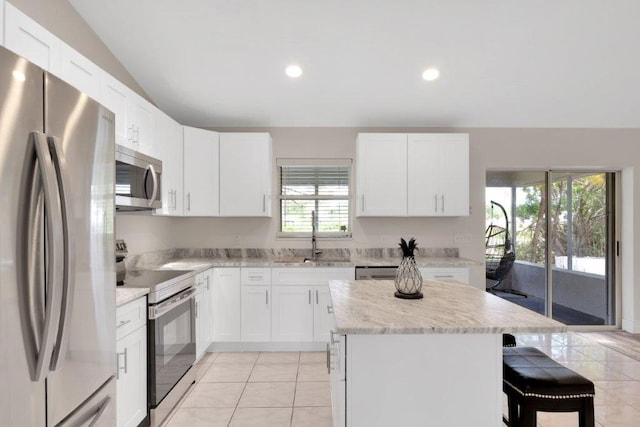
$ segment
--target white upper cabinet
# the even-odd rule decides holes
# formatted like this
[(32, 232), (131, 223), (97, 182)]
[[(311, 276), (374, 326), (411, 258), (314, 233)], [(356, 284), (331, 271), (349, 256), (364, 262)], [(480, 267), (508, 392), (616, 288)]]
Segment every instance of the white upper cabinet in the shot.
[(162, 160), (162, 189), (163, 193), (162, 197), (163, 203), (162, 209), (156, 211), (157, 214), (175, 216), (183, 216), (183, 210), (183, 127), (169, 116), (158, 110), (155, 110), (155, 125), (157, 136), (158, 157)]
[(408, 216), (469, 216), (469, 144), (468, 134), (408, 134)]
[(407, 216), (407, 138), (406, 134), (382, 133), (378, 134), (358, 134), (356, 153), (356, 172), (357, 176), (356, 203), (358, 216)]
[(5, 3), (4, 38), (4, 46), (44, 69), (54, 74), (59, 75), (60, 71), (60, 40), (22, 12), (9, 3)]
[(98, 100), (100, 95), (100, 91), (101, 69), (96, 65), (85, 57), (63, 42), (61, 42), (60, 53), (60, 77), (67, 82), (93, 99)]
[(127, 106), (130, 90), (118, 80), (106, 73), (103, 73), (100, 85), (100, 95), (98, 101), (110, 110), (115, 114), (115, 123), (116, 143), (135, 150), (136, 148), (132, 144), (128, 136), (127, 125)]
[(219, 216), (219, 147), (218, 132), (189, 127), (183, 127), (184, 135), (184, 216)]
[(231, 217), (271, 217), (272, 143), (269, 133), (220, 133), (220, 216)]
[(131, 145), (138, 151), (156, 157), (160, 154), (154, 151), (154, 121), (153, 119), (155, 107), (150, 103), (133, 91), (130, 91), (128, 97), (127, 110), (127, 134)]
[(467, 216), (469, 212), (469, 145), (468, 134), (359, 134), (357, 144), (357, 196), (356, 203), (358, 216), (398, 217), (405, 216)]
[(4, 41), (4, 37), (5, 31), (4, 32), (5, 21), (4, 16), (5, 2), (2, 0), (0, 0), (0, 45), (3, 46), (5, 45)]

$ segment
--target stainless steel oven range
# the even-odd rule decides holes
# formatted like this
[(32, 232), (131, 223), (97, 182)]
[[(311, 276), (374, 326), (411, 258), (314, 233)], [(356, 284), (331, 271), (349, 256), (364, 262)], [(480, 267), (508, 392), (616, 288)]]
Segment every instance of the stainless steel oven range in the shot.
[(148, 395), (149, 417), (151, 426), (156, 426), (162, 423), (181, 398), (195, 381), (195, 374), (192, 368), (196, 358), (195, 347), (195, 271), (159, 270), (135, 270), (127, 272), (124, 287), (150, 287), (148, 314)]

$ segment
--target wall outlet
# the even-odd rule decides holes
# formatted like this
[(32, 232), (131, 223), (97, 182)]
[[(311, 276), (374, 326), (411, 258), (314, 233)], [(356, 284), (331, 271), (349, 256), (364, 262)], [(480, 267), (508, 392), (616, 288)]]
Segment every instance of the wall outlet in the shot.
[(454, 233), (454, 243), (467, 243), (472, 241), (474, 236), (470, 233)]

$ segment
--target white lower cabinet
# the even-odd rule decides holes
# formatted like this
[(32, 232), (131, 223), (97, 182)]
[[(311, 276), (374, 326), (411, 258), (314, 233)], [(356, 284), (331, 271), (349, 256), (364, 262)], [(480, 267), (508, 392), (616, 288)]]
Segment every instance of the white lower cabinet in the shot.
[(241, 293), (240, 268), (214, 268), (212, 274), (212, 279), (211, 305), (212, 309), (211, 313), (212, 341), (217, 342), (239, 342), (241, 339)]
[(304, 342), (313, 341), (314, 309), (312, 287), (306, 286), (273, 286), (272, 327), (272, 340), (276, 342)]
[(212, 322), (211, 318), (212, 306), (212, 269), (196, 274), (195, 314), (196, 346), (196, 360), (199, 360), (206, 352), (209, 345), (212, 341)]
[(346, 336), (334, 334), (331, 341), (327, 346), (328, 356), (328, 368), (330, 376), (330, 386), (332, 413), (332, 427), (344, 427), (346, 424), (346, 371), (345, 369), (346, 361), (344, 353), (346, 340)]
[(117, 426), (122, 427), (136, 426), (146, 417), (147, 411), (147, 328), (146, 320), (147, 306), (146, 297), (143, 297), (117, 308), (117, 340), (116, 344), (117, 358)]
[(241, 341), (246, 342), (266, 342), (271, 341), (271, 285), (251, 285), (251, 286), (241, 286)]
[(272, 336), (274, 342), (329, 342), (329, 332), (331, 323), (327, 307), (330, 303), (330, 296), (328, 284), (332, 280), (353, 280), (355, 272), (353, 267), (343, 268), (292, 268), (272, 268), (273, 291)]

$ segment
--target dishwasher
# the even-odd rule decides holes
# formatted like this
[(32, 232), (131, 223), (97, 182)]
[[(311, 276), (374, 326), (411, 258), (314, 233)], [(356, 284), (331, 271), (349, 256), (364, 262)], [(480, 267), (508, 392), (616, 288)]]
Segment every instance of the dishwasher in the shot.
[(398, 266), (356, 266), (355, 271), (355, 276), (356, 280), (393, 279), (395, 278), (396, 272)]

